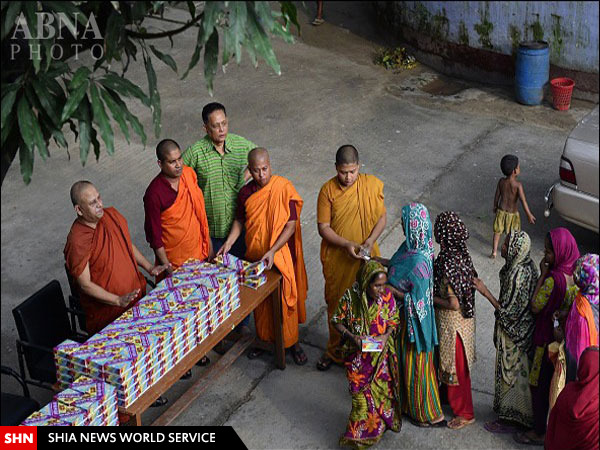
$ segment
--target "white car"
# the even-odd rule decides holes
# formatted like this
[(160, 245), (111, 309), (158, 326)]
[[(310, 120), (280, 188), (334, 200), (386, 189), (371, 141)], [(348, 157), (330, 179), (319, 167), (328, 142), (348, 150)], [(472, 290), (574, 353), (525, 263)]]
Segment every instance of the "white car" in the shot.
[(590, 113), (586, 115), (572, 131), (567, 138), (561, 158), (559, 170), (560, 180), (549, 188), (545, 196), (546, 204), (545, 216), (548, 217), (553, 207), (563, 219), (598, 233), (599, 229), (599, 109), (597, 105)]

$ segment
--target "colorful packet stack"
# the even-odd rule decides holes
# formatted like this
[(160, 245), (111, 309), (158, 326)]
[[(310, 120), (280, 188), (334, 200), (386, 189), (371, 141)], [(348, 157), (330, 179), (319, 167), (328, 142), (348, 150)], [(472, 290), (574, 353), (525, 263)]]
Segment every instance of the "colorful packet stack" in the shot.
[(33, 413), (26, 419), (22, 423), (23, 426), (86, 426), (90, 424), (87, 411), (74, 406), (52, 401), (40, 410)]
[[(103, 381), (92, 379), (88, 377), (79, 377), (71, 384), (69, 389), (81, 394), (80, 400), (72, 400), (79, 402), (75, 405), (82, 409), (87, 409), (92, 419), (90, 425), (105, 426), (114, 426), (119, 425), (118, 414), (117, 396), (115, 387)], [(63, 396), (63, 398), (57, 398), (58, 401), (65, 402), (78, 397), (71, 397)], [(87, 404), (83, 399), (88, 400)]]
[(252, 263), (238, 258), (230, 254), (226, 254), (216, 258), (216, 263), (225, 267), (236, 270), (238, 275), (240, 284), (251, 288), (256, 289), (266, 283), (267, 279), (265, 272), (267, 267), (265, 260)]

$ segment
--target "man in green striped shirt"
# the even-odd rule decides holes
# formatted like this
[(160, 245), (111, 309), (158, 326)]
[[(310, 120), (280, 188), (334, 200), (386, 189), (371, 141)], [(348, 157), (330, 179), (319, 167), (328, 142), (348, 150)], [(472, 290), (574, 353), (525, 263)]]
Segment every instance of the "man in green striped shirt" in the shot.
[[(257, 146), (243, 137), (233, 134), (228, 134), (228, 121), (225, 108), (222, 104), (214, 102), (206, 105), (202, 111), (202, 117), (206, 133), (205, 137), (188, 148), (183, 156), (184, 164), (194, 169), (197, 175), (199, 185), (203, 192), (213, 249), (218, 250), (226, 240), (234, 220), (238, 192), (250, 177), (247, 167), (247, 153)], [(245, 254), (245, 244), (243, 234), (236, 242), (230, 251), (233, 255), (243, 258)]]

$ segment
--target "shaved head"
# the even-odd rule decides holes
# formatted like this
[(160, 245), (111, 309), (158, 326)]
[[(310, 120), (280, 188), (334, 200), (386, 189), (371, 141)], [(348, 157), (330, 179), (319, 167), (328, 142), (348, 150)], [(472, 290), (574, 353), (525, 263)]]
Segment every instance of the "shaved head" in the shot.
[(250, 165), (255, 163), (259, 161), (265, 160), (265, 159), (270, 162), (270, 160), (268, 152), (265, 148), (259, 147), (252, 149), (248, 154), (248, 164)]
[(165, 159), (172, 150), (180, 150), (178, 143), (172, 139), (162, 139), (157, 145), (156, 149), (156, 153), (157, 159), (164, 162)]
[(269, 155), (266, 149), (258, 147), (250, 151), (248, 155), (248, 169), (254, 180), (261, 188), (268, 184), (272, 175)]
[(76, 181), (72, 186), (70, 190), (70, 196), (73, 206), (80, 204), (81, 200), (81, 194), (89, 187), (95, 187), (91, 182), (85, 180)]
[(357, 164), (359, 163), (359, 158), (357, 149), (351, 145), (343, 145), (337, 150), (336, 155), (336, 165)]

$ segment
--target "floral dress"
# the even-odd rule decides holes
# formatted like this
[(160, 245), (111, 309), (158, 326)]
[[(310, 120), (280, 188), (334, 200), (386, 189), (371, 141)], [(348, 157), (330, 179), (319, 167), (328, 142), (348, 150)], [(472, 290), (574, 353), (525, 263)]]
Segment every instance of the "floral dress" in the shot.
[[(381, 352), (363, 352), (355, 346), (352, 341), (346, 340), (342, 347), (352, 401), (352, 407), (346, 431), (340, 439), (340, 444), (358, 448), (367, 447), (377, 443), (387, 428), (397, 432), (401, 427), (401, 421), (398, 360), (396, 349), (395, 331), (390, 336)], [(370, 280), (377, 272), (386, 270), (377, 263), (368, 262), (359, 272), (357, 282), (344, 294), (332, 319), (332, 324), (341, 323), (352, 333), (358, 336), (367, 336), (375, 337), (383, 335), (393, 326), (394, 330), (398, 325), (398, 311), (394, 297), (390, 291), (386, 289), (384, 294), (371, 301), (367, 299), (366, 288)], [(366, 267), (372, 269), (362, 270)]]

